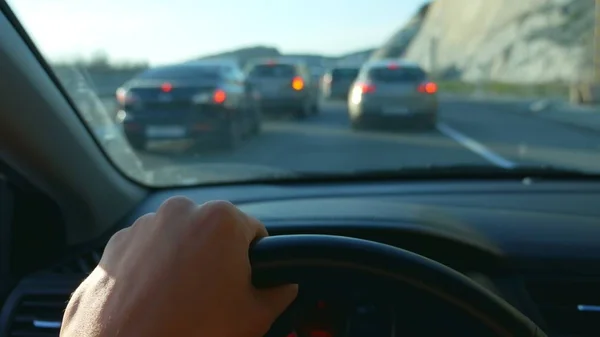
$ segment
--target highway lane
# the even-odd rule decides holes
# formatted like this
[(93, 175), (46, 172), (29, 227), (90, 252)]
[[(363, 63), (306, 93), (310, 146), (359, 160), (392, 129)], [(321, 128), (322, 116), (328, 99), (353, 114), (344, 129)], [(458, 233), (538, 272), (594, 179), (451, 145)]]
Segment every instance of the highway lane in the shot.
[(283, 118), (279, 120), (265, 122), (262, 134), (245, 142), (242, 146), (232, 153), (204, 151), (192, 155), (171, 153), (172, 148), (158, 149), (140, 155), (146, 167), (152, 169), (165, 166), (216, 163), (249, 164), (302, 172), (326, 172), (383, 169), (392, 169), (405, 166), (468, 164), (492, 165), (487, 159), (467, 148), (462, 144), (436, 130), (425, 131), (380, 132), (376, 131), (356, 132), (350, 129), (345, 105), (338, 103), (328, 103), (323, 106), (321, 114), (301, 121)]
[[(518, 165), (547, 164), (600, 171), (600, 134), (578, 129), (525, 112), (528, 106), (522, 103), (473, 101), (462, 99), (442, 99), (440, 119), (436, 130), (383, 132), (378, 131), (356, 132), (350, 129), (345, 106), (341, 103), (328, 103), (324, 105), (321, 114), (301, 121), (288, 118), (264, 121), (262, 134), (246, 141), (234, 152), (202, 151), (191, 154), (172, 144), (160, 145), (150, 151), (138, 154), (145, 169), (152, 171), (168, 167), (198, 171), (201, 180), (227, 179), (236, 178), (243, 170), (246, 178), (254, 176), (248, 165), (262, 173), (275, 169), (279, 172), (325, 172), (386, 169), (411, 166), (464, 164), (493, 165), (508, 168)], [(178, 169), (163, 173), (162, 181), (168, 181), (165, 175), (182, 172)], [(224, 168), (230, 169), (225, 175)]]
[(446, 101), (443, 110), (443, 119), (446, 124), (478, 141), (490, 152), (502, 157), (516, 164), (529, 165), (545, 164), (584, 170), (591, 170), (600, 172), (600, 133), (578, 128), (570, 125), (536, 116), (527, 110), (527, 105), (521, 103), (479, 102), (460, 100)]
[(403, 166), (470, 164), (495, 165), (508, 168), (518, 165), (547, 164), (584, 169), (600, 170), (600, 135), (578, 129), (552, 121), (542, 119), (533, 115), (518, 113), (527, 107), (521, 103), (475, 102), (455, 99), (442, 101), (439, 128), (426, 132), (401, 131), (392, 133), (379, 131), (357, 132), (350, 130), (345, 107), (340, 103), (326, 103), (321, 114), (302, 121), (286, 119), (265, 122), (263, 134), (247, 141), (233, 153), (204, 151), (194, 154), (172, 154), (171, 148), (140, 154), (145, 167), (151, 169), (167, 166), (216, 163), (239, 164), (249, 164), (292, 171), (309, 172), (324, 172), (378, 169), (391, 169)]

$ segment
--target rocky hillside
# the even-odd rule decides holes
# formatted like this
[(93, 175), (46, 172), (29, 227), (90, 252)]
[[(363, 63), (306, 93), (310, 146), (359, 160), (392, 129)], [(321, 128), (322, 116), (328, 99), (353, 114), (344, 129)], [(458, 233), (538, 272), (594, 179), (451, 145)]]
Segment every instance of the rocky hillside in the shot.
[(404, 55), (415, 37), (419, 32), (422, 26), (430, 8), (430, 3), (425, 3), (418, 11), (406, 24), (389, 38), (387, 42), (377, 50), (373, 52), (370, 58), (372, 59), (395, 58)]
[(452, 78), (470, 81), (492, 81), (514, 83), (572, 82), (586, 80), (591, 77), (594, 15), (594, 0), (435, 0), (424, 12), (424, 17), (418, 15), (389, 40), (386, 45), (373, 55), (402, 57), (419, 62), (427, 69), (446, 78)]

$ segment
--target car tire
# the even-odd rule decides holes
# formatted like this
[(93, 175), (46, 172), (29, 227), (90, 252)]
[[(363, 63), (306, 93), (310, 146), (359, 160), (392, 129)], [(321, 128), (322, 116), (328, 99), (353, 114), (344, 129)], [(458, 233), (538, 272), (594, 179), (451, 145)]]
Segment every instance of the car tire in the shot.
[(128, 134), (127, 139), (130, 145), (134, 150), (139, 151), (145, 151), (146, 149), (147, 142), (145, 138), (140, 136), (129, 136)]
[(359, 120), (355, 119), (351, 119), (350, 121), (351, 125), (351, 129), (354, 131), (360, 131), (364, 130), (364, 125)]
[(253, 123), (251, 131), (252, 136), (253, 135), (257, 135), (261, 133), (262, 131), (262, 125), (263, 115), (262, 110), (259, 103), (258, 102), (254, 104), (253, 111)]
[(294, 117), (299, 120), (304, 119), (309, 115), (308, 111), (309, 109), (306, 103), (300, 107), (297, 108), (295, 112), (294, 110)]
[(438, 119), (436, 113), (429, 118), (427, 120), (423, 125), (424, 129), (428, 131), (436, 129)]
[(317, 115), (320, 114), (321, 110), (320, 104), (319, 102), (315, 102), (313, 106), (312, 107), (312, 113), (313, 115)]
[(262, 131), (262, 120), (259, 113), (256, 113), (258, 114), (254, 116), (252, 123), (250, 135), (254, 136), (260, 134)]
[(242, 135), (239, 121), (235, 119), (227, 121), (226, 125), (224, 129), (221, 147), (225, 150), (231, 151), (236, 149), (241, 141)]

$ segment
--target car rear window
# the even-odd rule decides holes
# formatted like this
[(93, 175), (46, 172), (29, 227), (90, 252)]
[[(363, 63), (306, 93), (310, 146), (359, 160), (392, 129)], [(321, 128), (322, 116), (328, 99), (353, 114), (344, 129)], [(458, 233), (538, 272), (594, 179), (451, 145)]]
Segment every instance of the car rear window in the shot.
[(332, 70), (331, 74), (333, 79), (353, 79), (357, 77), (359, 72), (359, 69), (351, 68), (338, 68), (333, 70)]
[(275, 64), (271, 65), (257, 65), (252, 68), (249, 73), (249, 76), (254, 77), (268, 77), (272, 78), (285, 77), (292, 77), (296, 75), (296, 70), (294, 66), (286, 64)]
[(180, 67), (172, 67), (156, 68), (148, 70), (137, 77), (139, 79), (173, 80), (185, 80), (208, 79), (219, 79), (221, 75), (221, 71), (219, 67), (213, 67), (184, 66)]
[(368, 75), (371, 80), (381, 82), (414, 82), (421, 81), (425, 80), (426, 76), (425, 72), (422, 69), (413, 67), (402, 67), (394, 68), (382, 67), (374, 68), (369, 71)]

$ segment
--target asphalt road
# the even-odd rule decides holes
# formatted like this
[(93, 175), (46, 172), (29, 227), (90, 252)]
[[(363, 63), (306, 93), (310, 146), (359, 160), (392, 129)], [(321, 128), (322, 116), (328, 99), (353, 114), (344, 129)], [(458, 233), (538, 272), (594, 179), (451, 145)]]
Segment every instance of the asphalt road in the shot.
[(323, 106), (321, 114), (301, 121), (283, 118), (264, 122), (262, 135), (246, 140), (235, 152), (203, 151), (191, 154), (183, 151), (180, 144), (160, 144), (151, 151), (139, 154), (145, 169), (188, 166), (202, 169), (203, 165), (220, 164), (240, 164), (286, 171), (315, 172), (327, 172), (357, 170), (390, 169), (409, 166), (469, 164), (498, 166), (508, 168), (523, 164), (547, 164), (584, 169), (600, 170), (600, 134), (579, 130), (573, 127), (521, 113), (525, 106), (517, 103), (477, 102), (455, 99), (444, 99), (441, 104), (440, 121), (435, 131), (355, 132), (350, 129), (345, 106), (341, 103), (328, 103)]

